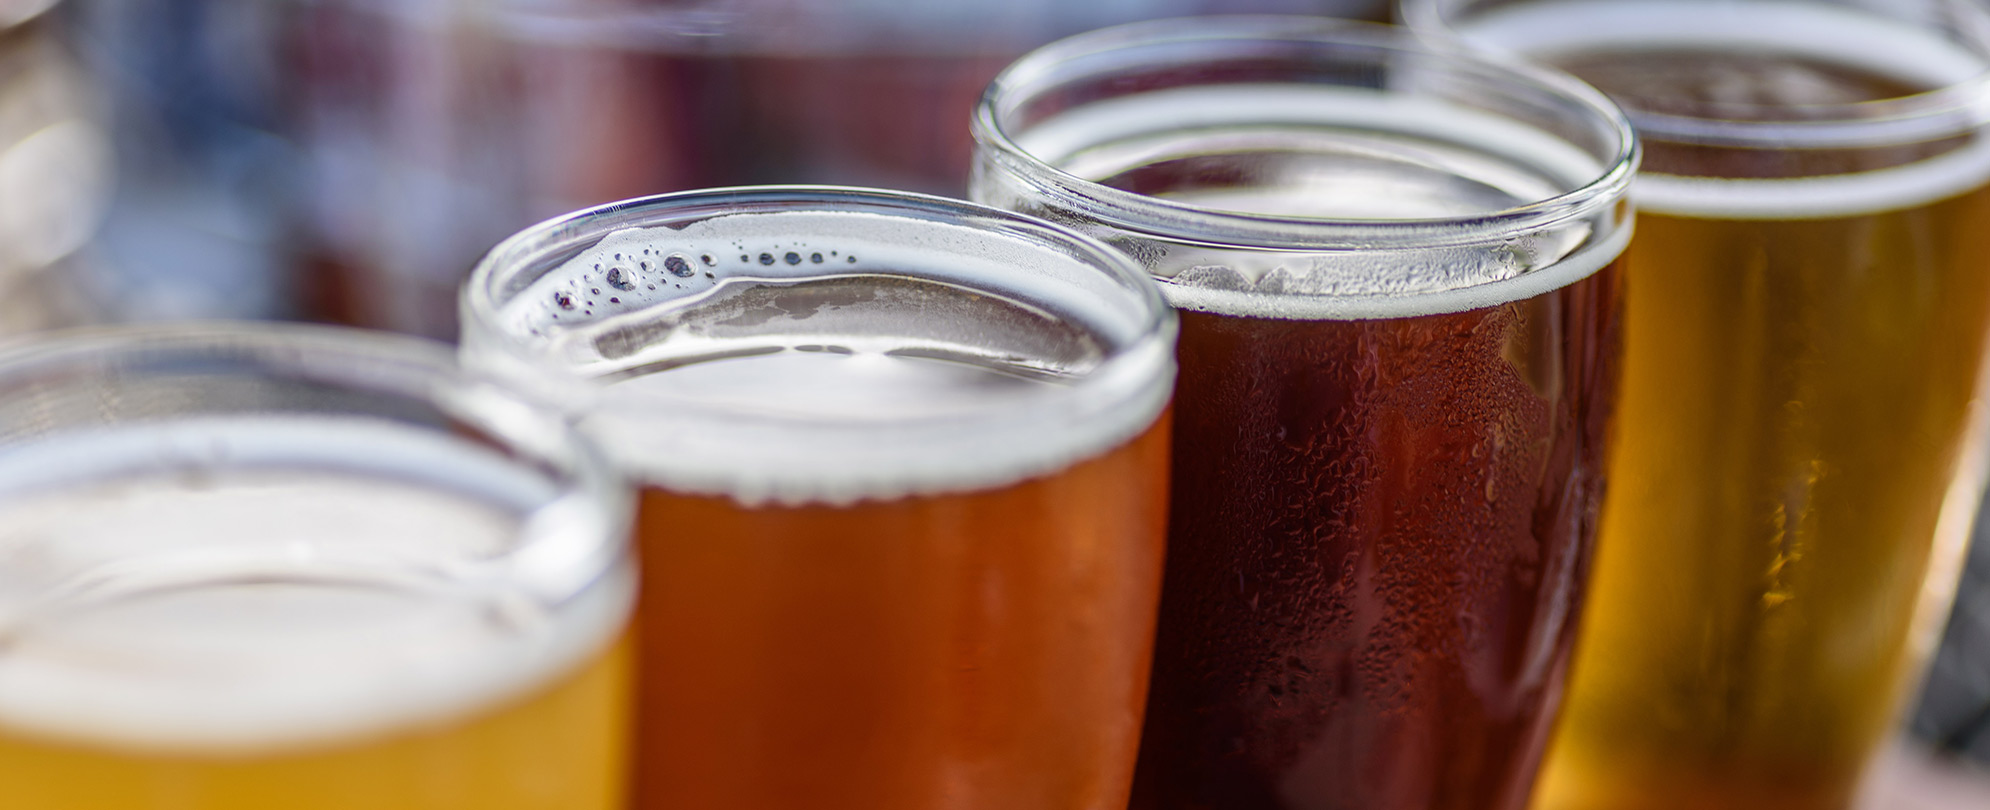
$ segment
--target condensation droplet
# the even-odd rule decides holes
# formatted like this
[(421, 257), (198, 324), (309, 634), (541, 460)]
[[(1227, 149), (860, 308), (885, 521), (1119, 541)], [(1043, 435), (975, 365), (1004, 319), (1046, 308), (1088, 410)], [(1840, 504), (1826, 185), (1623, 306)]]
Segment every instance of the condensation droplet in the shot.
[(692, 276), (695, 272), (686, 258), (681, 255), (673, 254), (664, 259), (663, 265), (673, 275), (681, 278)]
[(853, 264), (857, 262), (857, 257), (853, 255), (846, 258), (847, 263)]
[(599, 295), (602, 291), (598, 288), (591, 288), (590, 291), (591, 294)]
[(770, 253), (764, 253), (759, 254), (759, 262), (763, 265), (771, 265), (775, 263), (775, 257)]
[(811, 254), (810, 258), (813, 263), (819, 264), (824, 262), (824, 255), (818, 252)]
[(716, 266), (717, 262), (716, 257), (708, 253), (709, 254), (704, 254), (700, 257), (703, 263), (708, 266)]
[(610, 297), (610, 303), (618, 304), (621, 303), (619, 297)]
[(565, 291), (556, 291), (554, 294), (554, 300), (557, 306), (565, 310), (573, 310), (576, 306), (573, 295)]
[(785, 254), (784, 258), (787, 264), (792, 265), (798, 265), (802, 259), (799, 253), (791, 251)]

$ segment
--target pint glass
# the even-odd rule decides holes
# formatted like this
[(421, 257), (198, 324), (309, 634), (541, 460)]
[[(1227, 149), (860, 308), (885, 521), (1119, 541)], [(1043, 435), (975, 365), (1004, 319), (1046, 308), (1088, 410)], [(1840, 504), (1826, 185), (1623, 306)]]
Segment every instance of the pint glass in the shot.
[(662, 808), (1120, 808), (1126, 803), (1145, 692), (1161, 573), (1167, 480), (1166, 409), (1173, 378), (1175, 319), (1139, 268), (1108, 247), (1013, 214), (941, 198), (851, 189), (792, 187), (687, 192), (610, 205), (534, 227), (497, 247), (476, 270), (464, 295), (464, 351), (472, 362), (567, 394), (567, 405), (644, 489), (637, 516), (645, 582), (639, 602), (638, 807)]
[(634, 594), (634, 568), (626, 553), (629, 495), (556, 413), (463, 375), (442, 345), (319, 328), (203, 325), (74, 333), (0, 348), (0, 796), (8, 810), (615, 810), (623, 803), (627, 658), (621, 638)]
[(995, 80), (973, 122), (981, 153), (972, 187), (976, 198), (1088, 230), (1142, 261), (1181, 316), (1169, 545), (1152, 687), (1132, 806), (1139, 808), (1517, 808), (1524, 803), (1558, 698), (1594, 530), (1618, 359), (1618, 259), (1632, 233), (1626, 194), (1637, 156), (1627, 122), (1599, 95), (1565, 76), (1419, 51), (1388, 29), (1297, 18), (1236, 18), (1139, 24), (1073, 37), (1026, 56)]
[(1427, 30), (1562, 66), (1620, 99), (1649, 148), (1637, 197), (1646, 214), (1629, 281), (1621, 452), (1614, 461), (1590, 616), (1580, 637), (1568, 709), (1543, 778), (1543, 808), (1845, 808), (1863, 765), (1891, 729), (1939, 625), (1982, 485), (1981, 370), (1990, 300), (1990, 140), (1985, 134), (1990, 15), (1978, 2), (1779, 2), (1416, 2), (1404, 11)]

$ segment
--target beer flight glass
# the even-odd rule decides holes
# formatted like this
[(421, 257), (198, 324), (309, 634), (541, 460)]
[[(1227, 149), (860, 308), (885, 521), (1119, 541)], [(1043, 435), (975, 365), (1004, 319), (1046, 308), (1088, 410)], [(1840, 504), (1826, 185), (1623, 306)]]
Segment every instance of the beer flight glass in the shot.
[(541, 224), (502, 243), (476, 268), (463, 296), (465, 361), (551, 392), (642, 486), (637, 519), (642, 566), (635, 791), (639, 808), (1124, 808), (1146, 691), (1163, 552), (1175, 317), (1137, 266), (1113, 249), (1027, 218), (973, 204), (903, 193), (822, 187), (764, 187), (684, 192), (605, 206)]
[(1990, 14), (1980, 2), (1671, 1), (1667, 2), (1409, 0), (1404, 17), (1431, 37), (1529, 58), (1582, 76), (1624, 104), (1648, 149), (1637, 196), (1643, 219), (1630, 270), (1619, 453), (1614, 458), (1590, 613), (1580, 638), (1567, 709), (1545, 772), (1540, 808), (1846, 808), (1863, 766), (1890, 732), (1940, 628), (1983, 481), (1982, 369), (1990, 295), (1990, 79)]
[(96, 330), (11, 344), (0, 352), (0, 798), (8, 810), (351, 810), (613, 810), (623, 805), (628, 658), (622, 638), (634, 597), (634, 567), (626, 551), (630, 493), (557, 413), (463, 374), (441, 344), (316, 327), (195, 325)]
[(1133, 808), (1516, 808), (1524, 806), (1560, 691), (1595, 531), (1619, 359), (1620, 257), (1633, 232), (1627, 193), (1639, 154), (1627, 122), (1599, 93), (1561, 74), (1419, 49), (1393, 29), (1317, 19), (1267, 17), (1163, 21), (1102, 30), (1050, 44), (999, 75), (976, 112), (975, 199), (1053, 220), (1112, 244), (1143, 264), (1181, 316), (1168, 555), (1151, 690), (1133, 797)]

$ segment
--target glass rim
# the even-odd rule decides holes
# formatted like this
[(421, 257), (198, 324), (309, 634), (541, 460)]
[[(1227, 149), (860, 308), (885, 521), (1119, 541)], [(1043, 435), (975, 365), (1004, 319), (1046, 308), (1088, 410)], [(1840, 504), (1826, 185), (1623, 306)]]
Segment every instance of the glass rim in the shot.
[[(552, 497), (527, 512), (516, 546), (495, 558), (516, 564), (506, 570), (551, 604), (561, 604), (590, 591), (633, 558), (629, 535), (633, 498), (605, 455), (552, 406), (515, 387), (462, 366), (448, 345), (417, 336), (319, 324), (212, 320), (87, 326), (10, 337), (0, 343), (0, 396), (15, 382), (49, 374), (112, 376), (127, 366), (181, 355), (239, 359), (251, 368), (370, 393), (419, 401), (493, 436), (500, 451), (525, 463), (545, 464), (551, 469)], [(550, 509), (561, 509), (562, 525), (580, 527), (554, 536), (534, 537), (530, 518)], [(202, 416), (195, 406), (183, 414), (146, 420), (152, 424)], [(577, 509), (590, 519), (571, 520)]]
[[(1168, 332), (1172, 311), (1143, 269), (1123, 253), (1095, 239), (1032, 216), (969, 201), (915, 192), (863, 187), (811, 184), (777, 184), (690, 189), (615, 201), (556, 216), (519, 231), (495, 245), (476, 263), (463, 285), (458, 301), (464, 330), (493, 322), (497, 308), (505, 304), (494, 287), (522, 270), (536, 266), (567, 242), (610, 234), (635, 224), (602, 225), (604, 220), (621, 215), (673, 214), (644, 218), (643, 227), (653, 227), (675, 221), (736, 213), (825, 210), (830, 206), (850, 206), (874, 212), (904, 212), (967, 221), (996, 221), (1074, 250), (1087, 265), (1125, 283), (1144, 309), (1139, 332), (1143, 341)], [(515, 349), (520, 341), (506, 330), (498, 330)]]
[[(1020, 179), (1066, 208), (1128, 230), (1213, 246), (1311, 250), (1422, 249), (1483, 244), (1521, 233), (1548, 229), (1602, 212), (1627, 197), (1641, 157), (1641, 145), (1624, 113), (1602, 93), (1566, 74), (1513, 60), (1427, 49), (1404, 28), (1367, 22), (1292, 15), (1217, 15), (1150, 20), (1103, 28), (1058, 40), (1028, 53), (1004, 69), (985, 90), (972, 113), (971, 130), (975, 142)], [(1283, 41), (1413, 55), (1546, 91), (1594, 115), (1616, 140), (1616, 150), (1601, 162), (1603, 171), (1578, 187), (1549, 198), (1489, 213), (1455, 217), (1383, 220), (1328, 219), (1228, 211), (1201, 207), (1113, 188), (1060, 170), (1021, 147), (1003, 121), (1023, 101), (1057, 85), (1047, 80), (1061, 65), (1134, 47), (1170, 43), (1279, 42)], [(1161, 65), (1159, 60), (1129, 59), (1126, 64)]]
[[(604, 449), (633, 479), (675, 491), (729, 497), (742, 504), (836, 504), (936, 493), (978, 491), (1062, 470), (1125, 444), (1158, 423), (1173, 389), (1178, 318), (1155, 283), (1133, 258), (1099, 240), (1031, 216), (963, 200), (867, 188), (792, 185), (699, 189), (611, 203), (542, 222), (500, 243), (474, 269), (461, 297), (462, 350), (471, 363), (557, 397), (585, 430), (615, 432)], [(929, 413), (910, 410), (885, 420), (807, 405), (759, 410), (644, 388), (617, 386), (616, 365), (578, 362), (559, 347), (593, 339), (594, 321), (542, 331), (511, 317), (519, 306), (556, 306), (530, 297), (538, 281), (571, 275), (570, 261), (619, 232), (638, 229), (665, 241), (673, 229), (693, 229), (700, 240), (765, 231), (798, 240), (849, 238), (899, 256), (886, 265), (803, 263), (780, 279), (837, 279), (886, 273), (1000, 295), (1021, 295), (1029, 305), (1092, 335), (1098, 350), (1061, 380), (1026, 397), (989, 399)], [(695, 311), (707, 299), (697, 292), (645, 302), (628, 312)], [(944, 258), (958, 253), (972, 271), (956, 277)], [(750, 264), (713, 282), (760, 278)], [(650, 417), (661, 406), (674, 415), (665, 425)], [(802, 215), (791, 224), (757, 218)]]
[[(1990, 43), (1971, 43), (1971, 50), (1985, 61), (1985, 69), (1969, 78), (1930, 90), (1897, 97), (1863, 102), (1801, 105), (1815, 116), (1801, 121), (1699, 116), (1652, 112), (1624, 105), (1624, 113), (1644, 138), (1660, 142), (1736, 148), (1781, 149), (1855, 149), (1928, 141), (1965, 135), (1990, 123)], [(1468, 49), (1469, 38), (1458, 33), (1445, 13), (1446, 0), (1395, 0), (1405, 27), (1431, 43)], [(1976, 10), (1980, 22), (1990, 26), (1990, 9), (1978, 3), (1959, 3), (1960, 7)], [(1766, 109), (1780, 109), (1775, 105), (1760, 105)]]

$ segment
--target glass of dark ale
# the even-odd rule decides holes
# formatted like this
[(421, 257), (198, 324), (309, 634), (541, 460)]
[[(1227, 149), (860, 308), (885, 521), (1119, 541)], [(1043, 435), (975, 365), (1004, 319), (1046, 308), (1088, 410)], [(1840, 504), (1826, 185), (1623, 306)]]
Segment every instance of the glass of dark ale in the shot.
[(971, 193), (979, 200), (1057, 221), (1111, 243), (1142, 263), (1183, 319), (1175, 407), (1169, 547), (1154, 670), (1132, 807), (1243, 810), (1507, 810), (1524, 806), (1558, 701), (1597, 522), (1619, 355), (1620, 257), (1633, 232), (1627, 192), (1639, 154), (1626, 120), (1599, 94), (1564, 75), (1421, 50), (1394, 29), (1305, 18), (1241, 17), (1137, 24), (1073, 37), (1025, 56), (994, 81), (972, 122), (980, 151)]
[(1934, 0), (1871, 2), (1417, 2), (1403, 6), (1421, 33), (1562, 67), (1620, 100), (1648, 148), (1637, 192), (1643, 227), (1630, 267), (1620, 451), (1613, 462), (1590, 614), (1580, 638), (1568, 705), (1543, 777), (1541, 808), (1775, 808), (1839, 810), (1852, 804), (1863, 768), (1894, 728), (1944, 619), (1982, 484), (1984, 352), (1990, 306), (1990, 12), (1981, 3)]
[(1112, 248), (1027, 217), (958, 201), (905, 193), (823, 187), (758, 187), (677, 193), (599, 207), (529, 229), (497, 247), (476, 270), (462, 300), (468, 361), (556, 395), (643, 488), (637, 517), (644, 583), (638, 602), (639, 669), (635, 806), (649, 810), (1028, 808), (1115, 810), (1126, 805), (1144, 704), (1165, 543), (1168, 416), (1176, 320), (1139, 267)]
[(320, 327), (212, 323), (73, 331), (0, 345), (0, 796), (9, 810), (622, 810), (626, 797), (629, 640), (636, 572), (628, 543), (632, 494), (559, 411), (459, 369), (451, 348), (431, 341)]

